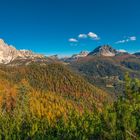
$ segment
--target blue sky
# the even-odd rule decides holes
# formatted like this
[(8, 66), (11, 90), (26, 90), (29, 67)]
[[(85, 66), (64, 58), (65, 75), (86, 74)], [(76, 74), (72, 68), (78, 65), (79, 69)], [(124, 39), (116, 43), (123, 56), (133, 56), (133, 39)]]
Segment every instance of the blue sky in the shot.
[(139, 0), (0, 0), (0, 38), (4, 39), (7, 43), (13, 45), (19, 49), (29, 49), (39, 53), (41, 53), (49, 55), (54, 54), (65, 55), (69, 55), (84, 50), (90, 51), (99, 45), (108, 44), (112, 45), (115, 49), (122, 49), (126, 50), (130, 52), (140, 51), (140, 12), (139, 8), (140, 2)]

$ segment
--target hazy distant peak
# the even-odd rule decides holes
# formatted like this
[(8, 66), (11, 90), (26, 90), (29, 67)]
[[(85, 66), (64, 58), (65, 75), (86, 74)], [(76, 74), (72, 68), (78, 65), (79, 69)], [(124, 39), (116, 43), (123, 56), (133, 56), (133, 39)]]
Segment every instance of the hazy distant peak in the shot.
[(118, 55), (119, 53), (123, 53), (125, 52), (115, 50), (114, 48), (108, 45), (102, 45), (104, 46), (99, 46), (96, 48), (91, 52), (88, 54), (91, 55), (104, 56), (110, 56), (110, 57)]

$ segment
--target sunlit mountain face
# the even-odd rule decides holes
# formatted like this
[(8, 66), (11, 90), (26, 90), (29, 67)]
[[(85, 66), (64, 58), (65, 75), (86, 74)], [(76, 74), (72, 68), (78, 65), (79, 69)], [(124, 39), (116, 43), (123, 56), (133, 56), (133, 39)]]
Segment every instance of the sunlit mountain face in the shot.
[(3, 64), (7, 64), (17, 59), (32, 59), (41, 58), (45, 58), (45, 56), (33, 53), (32, 51), (28, 50), (18, 50), (13, 46), (9, 45), (4, 42), (4, 40), (0, 39), (0, 63)]

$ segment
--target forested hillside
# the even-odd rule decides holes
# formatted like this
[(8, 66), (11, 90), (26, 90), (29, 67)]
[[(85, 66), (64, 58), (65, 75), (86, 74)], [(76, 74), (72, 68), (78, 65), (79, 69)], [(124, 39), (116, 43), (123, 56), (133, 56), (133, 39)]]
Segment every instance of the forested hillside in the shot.
[(96, 56), (89, 56), (82, 58), (81, 58), (70, 63), (69, 64), (70, 67), (78, 72), (84, 76), (90, 83), (94, 84), (99, 87), (105, 90), (110, 93), (114, 94), (115, 96), (119, 96), (119, 92), (121, 94), (123, 94), (124, 88), (124, 78), (126, 73), (129, 72), (132, 78), (140, 78), (140, 71), (139, 73), (140, 64), (139, 62), (140, 58), (133, 55), (127, 54), (122, 54), (124, 55), (113, 56), (115, 57)]
[(22, 80), (26, 81), (34, 90), (41, 92), (52, 92), (56, 94), (64, 97), (64, 98), (73, 100), (79, 104), (84, 104), (83, 106), (91, 107), (92, 109), (93, 105), (98, 106), (99, 106), (99, 108), (102, 106), (103, 102), (110, 102), (111, 97), (109, 97), (107, 93), (92, 85), (86, 81), (80, 76), (71, 71), (67, 68), (61, 64), (53, 63), (51, 64), (47, 64), (43, 66), (35, 64), (27, 66), (20, 66), (16, 67), (6, 66), (1, 67), (1, 73), (0, 71), (1, 79), (7, 80), (11, 83), (15, 85), (17, 85), (22, 82)]
[[(125, 96), (121, 97), (113, 103), (109, 102), (105, 102), (103, 107), (103, 102), (106, 97), (106, 93), (96, 88), (88, 83), (81, 77), (71, 72), (66, 68), (58, 64), (50, 64), (47, 66), (41, 66), (33, 65), (26, 67), (1, 67), (0, 76), (1, 77), (0, 82), (0, 139), (11, 140), (11, 139), (16, 140), (30, 139), (37, 140), (41, 139), (42, 140), (48, 139), (53, 140), (55, 139), (60, 140), (64, 139), (71, 140), (95, 140), (118, 139), (122, 140), (129, 139), (140, 139), (140, 121), (139, 123), (140, 117), (139, 111), (140, 105), (140, 81), (136, 79), (132, 80), (127, 75), (125, 82)], [(70, 87), (69, 93), (64, 87), (60, 91), (61, 84), (65, 87)], [(49, 80), (51, 80), (51, 84), (49, 86)], [(51, 79), (53, 75), (54, 79)], [(100, 106), (98, 105), (100, 100)], [(58, 85), (55, 83), (57, 81)], [(70, 83), (72, 81), (75, 83)], [(56, 88), (58, 88), (58, 93)]]
[[(69, 65), (49, 59), (49, 61), (26, 61), (28, 60), (18, 62), (14, 61), (7, 65), (1, 65), (0, 68), (0, 140), (12, 140), (26, 140), (30, 139), (37, 140), (55, 140), (53, 139), (60, 140), (111, 140), (116, 139), (121, 140), (125, 140), (129, 139), (136, 140), (140, 138), (140, 112), (140, 80), (134, 78), (139, 76), (139, 62), (137, 58), (133, 57), (131, 59), (123, 58), (119, 56), (113, 58), (107, 57), (88, 57), (77, 60)], [(117, 82), (116, 81), (121, 83), (123, 88), (119, 88), (120, 92), (116, 90), (118, 96), (117, 100), (112, 94), (103, 89), (100, 83), (105, 84), (107, 79), (110, 84)], [(129, 71), (129, 75), (125, 73)], [(101, 86), (102, 89), (98, 88)]]

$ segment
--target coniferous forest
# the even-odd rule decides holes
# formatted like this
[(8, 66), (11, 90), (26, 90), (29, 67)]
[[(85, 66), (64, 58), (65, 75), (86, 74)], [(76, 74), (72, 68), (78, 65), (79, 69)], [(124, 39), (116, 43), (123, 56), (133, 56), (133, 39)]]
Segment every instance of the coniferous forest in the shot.
[(30, 140), (28, 139), (35, 140), (63, 140), (115, 140), (113, 139), (122, 140), (134, 140), (140, 139), (140, 80), (136, 79), (130, 79), (128, 72), (125, 77), (125, 87), (124, 94), (113, 101), (112, 97), (102, 90), (101, 90), (85, 81), (82, 77), (74, 73), (66, 67), (59, 64), (49, 64), (45, 66), (34, 65), (28, 66), (10, 67), (2, 66), (0, 72), (0, 139), (5, 140)]

